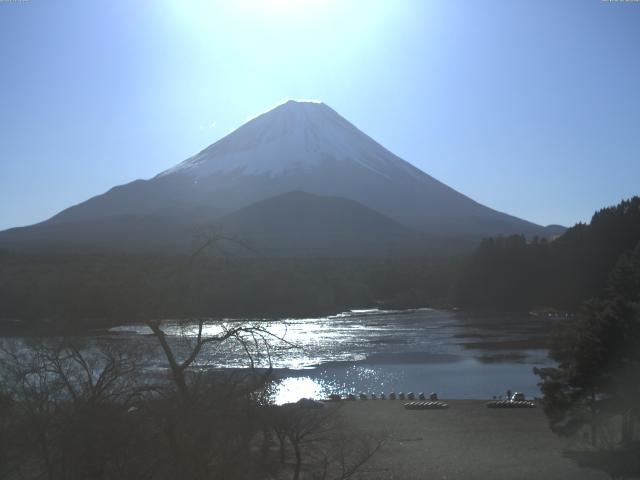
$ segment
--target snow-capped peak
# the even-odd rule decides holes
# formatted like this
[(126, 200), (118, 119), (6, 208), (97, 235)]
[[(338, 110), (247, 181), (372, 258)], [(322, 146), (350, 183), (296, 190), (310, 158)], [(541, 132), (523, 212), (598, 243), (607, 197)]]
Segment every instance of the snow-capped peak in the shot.
[(233, 172), (256, 175), (266, 174), (271, 176), (294, 173), (301, 170), (309, 170), (329, 160), (351, 162), (356, 162), (381, 175), (390, 162), (404, 162), (363, 133), (321, 101), (298, 101), (290, 100), (252, 119), (234, 131), (197, 154), (161, 174), (179, 173), (199, 177), (225, 172)]

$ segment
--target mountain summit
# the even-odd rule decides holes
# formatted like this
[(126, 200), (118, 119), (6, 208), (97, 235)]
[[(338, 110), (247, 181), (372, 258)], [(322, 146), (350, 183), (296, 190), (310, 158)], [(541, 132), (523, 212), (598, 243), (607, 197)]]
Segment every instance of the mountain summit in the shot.
[[(325, 235), (333, 240), (325, 245), (335, 245), (335, 238), (351, 238), (350, 252), (356, 247), (353, 240), (364, 237), (342, 231), (349, 228), (370, 232), (378, 239), (393, 237), (395, 246), (401, 245), (400, 231), (412, 238), (409, 243), (415, 246), (417, 237), (428, 239), (475, 238), (499, 234), (519, 234), (547, 236), (557, 233), (521, 219), (491, 209), (476, 202), (442, 183), (393, 154), (322, 102), (289, 101), (252, 119), (228, 135), (188, 159), (148, 180), (139, 180), (117, 187), (61, 212), (47, 221), (37, 225), (0, 232), (0, 243), (18, 245), (97, 246), (107, 248), (184, 248), (188, 243), (195, 225), (209, 225), (221, 230), (239, 225), (237, 218), (242, 218), (242, 233), (250, 232), (257, 237), (269, 237), (271, 246), (276, 244), (279, 231), (284, 236), (282, 245), (291, 245), (292, 225), (302, 225), (298, 220), (282, 214), (319, 216), (315, 221), (328, 225), (340, 226), (340, 233), (327, 228)], [(306, 199), (307, 210), (286, 207), (285, 202), (294, 202)], [(359, 207), (361, 217), (380, 225), (364, 225), (355, 221)], [(350, 219), (328, 219), (330, 215), (339, 216), (348, 210)], [(381, 235), (381, 224), (393, 230), (393, 235)], [(343, 210), (333, 197), (348, 200)], [(304, 251), (304, 245), (296, 245), (295, 251)], [(278, 202), (264, 202), (279, 196)], [(255, 225), (248, 225), (249, 219), (255, 219)], [(302, 192), (314, 197), (300, 197)], [(268, 235), (259, 229), (269, 229)], [(369, 252), (372, 242), (367, 241)]]
[(234, 172), (252, 175), (291, 175), (321, 167), (327, 161), (355, 163), (383, 176), (390, 172), (389, 166), (410, 170), (410, 165), (397, 157), (370, 138), (322, 102), (290, 100), (254, 118), (227, 136), (190, 158), (158, 176), (180, 173), (199, 178), (215, 174)]

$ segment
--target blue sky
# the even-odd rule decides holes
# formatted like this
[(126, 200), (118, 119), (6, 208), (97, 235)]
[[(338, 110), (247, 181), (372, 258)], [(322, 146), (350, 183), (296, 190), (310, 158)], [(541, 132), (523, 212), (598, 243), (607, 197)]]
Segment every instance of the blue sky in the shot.
[(542, 224), (584, 222), (597, 209), (640, 192), (640, 3), (593, 0), (448, 0), (436, 1), (260, 0), (57, 1), (31, 0), (0, 3), (0, 229), (37, 222), (118, 184), (149, 177), (177, 163), (233, 130), (249, 117), (289, 98), (321, 99), (390, 150), (440, 180), (488, 206)]

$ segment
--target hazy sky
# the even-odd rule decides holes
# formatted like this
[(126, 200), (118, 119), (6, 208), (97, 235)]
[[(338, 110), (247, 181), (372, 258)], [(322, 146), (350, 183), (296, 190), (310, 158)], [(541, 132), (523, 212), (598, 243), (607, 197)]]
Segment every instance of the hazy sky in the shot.
[(442, 181), (486, 205), (541, 224), (558, 223), (568, 225), (589, 219), (594, 210), (640, 192), (640, 2), (610, 2), (598, 0), (335, 1), (201, 1), (179, 0), (94, 1), (0, 0), (0, 229), (42, 221), (62, 209), (131, 180), (150, 177), (188, 157), (242, 124), (247, 118), (289, 98), (320, 99), (393, 152)]

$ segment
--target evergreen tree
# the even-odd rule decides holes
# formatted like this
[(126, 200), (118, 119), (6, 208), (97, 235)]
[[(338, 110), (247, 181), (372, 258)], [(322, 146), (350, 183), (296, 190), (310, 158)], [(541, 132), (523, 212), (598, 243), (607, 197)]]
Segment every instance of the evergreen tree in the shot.
[[(541, 389), (543, 393), (543, 405), (552, 429), (559, 434), (571, 435), (586, 425), (590, 426), (592, 446), (617, 454), (613, 457), (609, 456), (605, 466), (614, 478), (621, 478), (621, 474), (640, 473), (637, 456), (640, 451), (639, 443), (635, 443), (634, 427), (640, 418), (640, 314), (640, 242), (635, 249), (622, 255), (610, 276), (608, 285), (602, 297), (586, 302), (579, 317), (574, 323), (564, 326), (553, 337), (549, 355), (558, 363), (556, 368), (535, 369), (535, 373), (541, 377)], [(620, 445), (608, 445), (598, 436), (599, 428), (610, 423), (614, 417), (621, 417)]]

